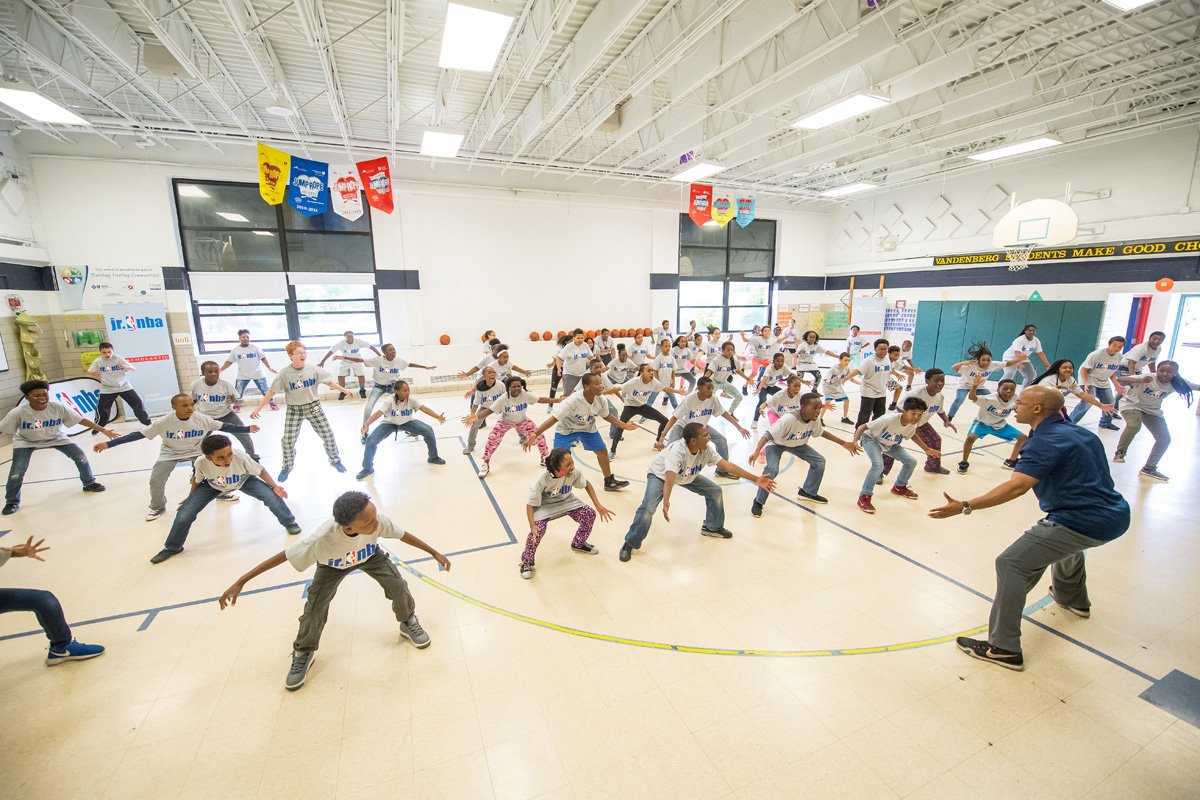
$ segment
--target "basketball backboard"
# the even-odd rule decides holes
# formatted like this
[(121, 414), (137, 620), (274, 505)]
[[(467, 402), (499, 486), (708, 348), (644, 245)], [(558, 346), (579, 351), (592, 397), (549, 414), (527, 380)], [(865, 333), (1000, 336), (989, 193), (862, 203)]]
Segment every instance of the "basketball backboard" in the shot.
[(1036, 199), (1015, 206), (999, 220), (993, 233), (993, 246), (1000, 248), (1019, 246), (1050, 246), (1069, 242), (1076, 237), (1078, 229), (1078, 217), (1068, 204), (1056, 200)]

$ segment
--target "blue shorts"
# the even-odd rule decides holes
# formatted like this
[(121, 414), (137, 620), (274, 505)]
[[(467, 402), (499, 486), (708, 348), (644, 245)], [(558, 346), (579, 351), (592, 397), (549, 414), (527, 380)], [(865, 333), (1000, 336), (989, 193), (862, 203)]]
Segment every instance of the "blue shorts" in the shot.
[(840, 396), (836, 396), (828, 395), (825, 397), (825, 401), (830, 402), (840, 402), (844, 401), (848, 399), (847, 395), (844, 394)]
[(1002, 428), (996, 429), (977, 420), (970, 425), (969, 434), (981, 439), (985, 438), (990, 435), (995, 436), (1005, 441), (1014, 441), (1019, 437), (1023, 435), (1021, 431), (1010, 424), (1005, 423)]
[(575, 441), (581, 442), (585, 450), (594, 452), (608, 449), (598, 432), (578, 432), (567, 434), (555, 433), (553, 448), (570, 450)]

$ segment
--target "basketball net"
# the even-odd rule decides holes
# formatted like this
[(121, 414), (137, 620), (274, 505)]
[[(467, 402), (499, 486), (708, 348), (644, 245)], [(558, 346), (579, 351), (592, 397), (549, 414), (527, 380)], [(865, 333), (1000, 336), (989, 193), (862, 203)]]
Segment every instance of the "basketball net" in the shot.
[(1013, 272), (1023, 270), (1027, 268), (1030, 254), (1035, 249), (1035, 245), (1006, 245), (1005, 249), (1007, 253), (1008, 265), (1008, 270)]

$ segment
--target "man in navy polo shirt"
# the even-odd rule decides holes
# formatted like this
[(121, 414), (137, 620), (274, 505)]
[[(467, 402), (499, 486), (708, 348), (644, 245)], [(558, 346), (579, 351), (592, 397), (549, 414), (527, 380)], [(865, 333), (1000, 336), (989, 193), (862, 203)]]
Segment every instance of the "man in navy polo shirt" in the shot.
[(1102, 445), (1096, 436), (1062, 417), (1063, 398), (1059, 392), (1047, 386), (1030, 386), (1021, 392), (1014, 412), (1018, 422), (1030, 425), (1032, 430), (1011, 479), (971, 501), (956, 500), (946, 493), (947, 504), (931, 510), (929, 516), (940, 519), (1000, 505), (1033, 490), (1046, 516), (996, 558), (997, 589), (990, 615), (988, 641), (959, 637), (956, 645), (969, 656), (1018, 671), (1024, 668), (1020, 639), (1020, 625), (1026, 598), (1049, 566), (1053, 570), (1051, 593), (1056, 603), (1080, 618), (1090, 617), (1090, 601), (1087, 593), (1084, 551), (1120, 537), (1129, 527), (1130, 511), (1126, 500), (1115, 489)]

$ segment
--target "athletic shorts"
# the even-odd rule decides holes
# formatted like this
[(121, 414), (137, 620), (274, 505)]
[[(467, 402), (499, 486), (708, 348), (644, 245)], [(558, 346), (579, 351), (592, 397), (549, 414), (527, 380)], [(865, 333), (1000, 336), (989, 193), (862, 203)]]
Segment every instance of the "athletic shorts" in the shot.
[(343, 360), (338, 363), (338, 377), (352, 376), (365, 376), (365, 369), (363, 363)]
[(978, 419), (971, 424), (969, 431), (969, 435), (973, 435), (980, 439), (984, 439), (988, 436), (995, 436), (1005, 441), (1014, 441), (1023, 434), (1020, 430), (1010, 424), (1005, 423), (1004, 426), (998, 429), (982, 423)]
[(833, 403), (842, 402), (848, 400), (848, 396), (844, 394), (841, 396), (826, 396), (824, 401)]
[(553, 448), (570, 450), (575, 441), (582, 443), (585, 450), (595, 452), (608, 449), (598, 432), (578, 432), (567, 434), (555, 433)]

